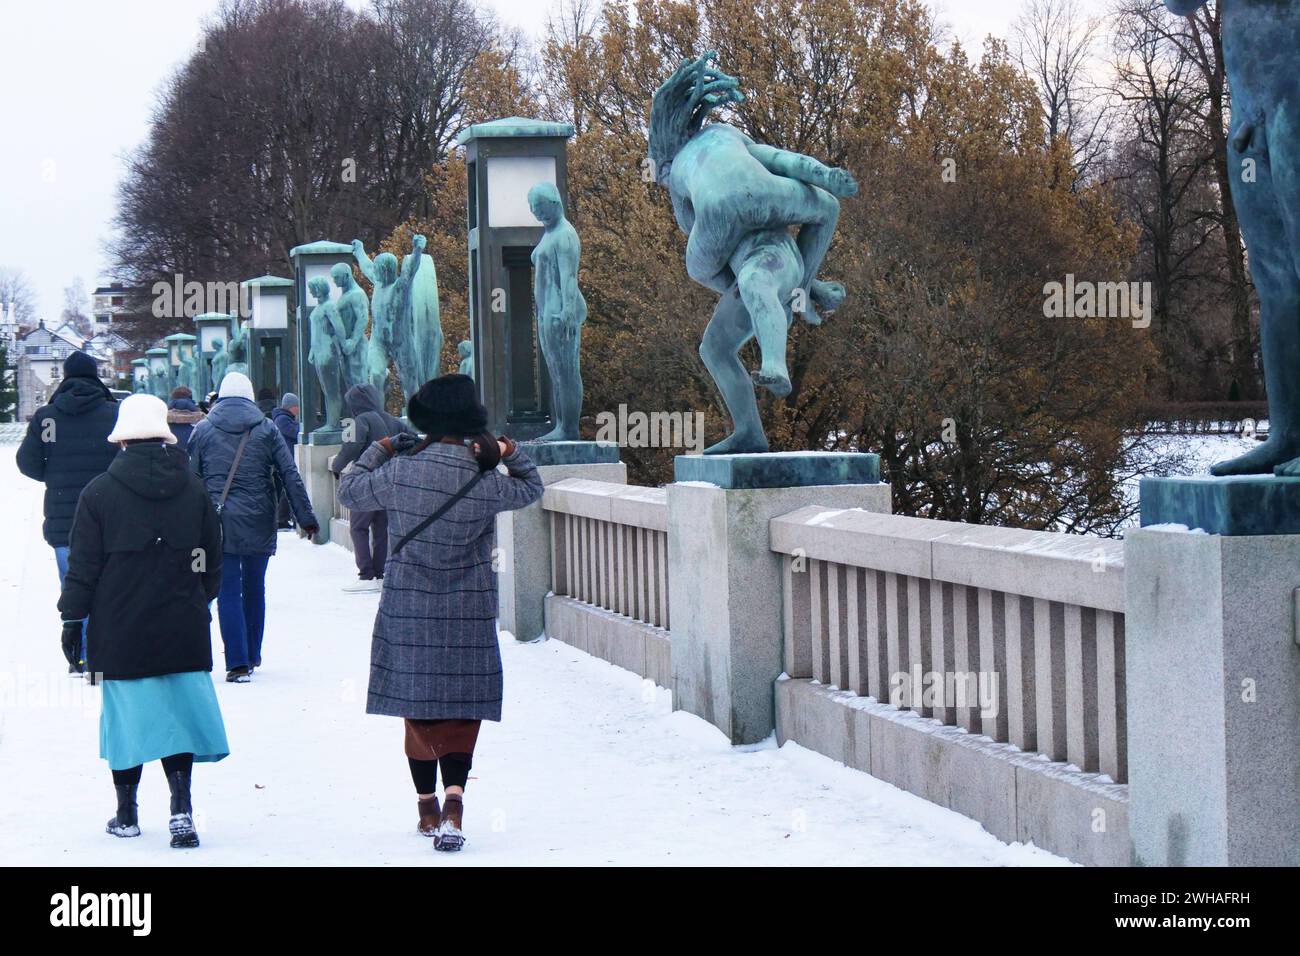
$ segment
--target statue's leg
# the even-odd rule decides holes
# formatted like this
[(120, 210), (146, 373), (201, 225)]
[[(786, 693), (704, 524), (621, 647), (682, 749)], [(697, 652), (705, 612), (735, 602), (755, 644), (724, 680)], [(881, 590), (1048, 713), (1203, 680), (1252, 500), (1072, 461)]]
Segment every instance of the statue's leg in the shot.
[(836, 197), (846, 198), (857, 193), (858, 186), (851, 173), (845, 169), (830, 167), (807, 155), (763, 144), (754, 143), (748, 146), (749, 153), (772, 173), (822, 188)]
[[(1296, 271), (1300, 248), (1300, 137), (1296, 103), (1278, 107), (1242, 154), (1233, 144), (1229, 146), (1233, 198), (1248, 249), (1252, 279), (1260, 300), (1260, 326), (1261, 348), (1269, 410), (1269, 439), (1240, 457), (1215, 464), (1211, 470), (1214, 475), (1277, 473), (1300, 476), (1300, 391), (1300, 272)], [(1240, 173), (1243, 159), (1255, 159), (1255, 181), (1246, 183)]]
[(766, 388), (779, 398), (788, 395), (792, 389), (786, 359), (789, 316), (786, 305), (791, 290), (801, 280), (800, 264), (794, 260), (793, 252), (787, 255), (768, 249), (752, 255), (739, 270), (737, 283), (741, 298), (750, 317), (760, 347), (761, 367), (751, 375), (755, 384)]
[(738, 289), (733, 287), (721, 298), (705, 331), (699, 350), (702, 359), (720, 391), (733, 423), (733, 432), (718, 443), (704, 450), (706, 454), (767, 452), (769, 446), (762, 427), (752, 383), (738, 357), (739, 350), (754, 334), (753, 326)]

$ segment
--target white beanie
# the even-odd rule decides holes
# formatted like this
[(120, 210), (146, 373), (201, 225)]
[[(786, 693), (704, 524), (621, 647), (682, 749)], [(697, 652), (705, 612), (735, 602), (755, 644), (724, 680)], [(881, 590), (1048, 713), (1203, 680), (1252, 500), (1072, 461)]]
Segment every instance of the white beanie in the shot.
[(114, 443), (132, 440), (161, 440), (168, 444), (174, 444), (178, 441), (167, 423), (167, 406), (162, 400), (152, 395), (140, 393), (129, 396), (120, 403), (115, 427), (107, 437), (107, 441)]
[(254, 400), (254, 391), (250, 379), (245, 375), (239, 372), (228, 372), (221, 381), (218, 398), (222, 399), (236, 397)]

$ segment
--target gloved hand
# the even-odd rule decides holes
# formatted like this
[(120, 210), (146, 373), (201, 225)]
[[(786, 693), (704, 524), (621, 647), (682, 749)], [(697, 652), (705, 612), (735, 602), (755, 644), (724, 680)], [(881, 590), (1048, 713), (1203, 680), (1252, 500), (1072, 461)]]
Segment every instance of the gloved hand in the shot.
[(377, 444), (390, 456), (407, 452), (418, 444), (418, 439), (408, 433), (402, 432), (397, 435), (379, 440)]
[(299, 537), (314, 539), (320, 530), (318, 525), (311, 525), (307, 526), (299, 525), (298, 530)]
[(61, 636), (61, 645), (63, 653), (69, 665), (79, 672), (84, 671), (84, 665), (81, 659), (81, 647), (83, 635), (83, 621), (64, 621)]

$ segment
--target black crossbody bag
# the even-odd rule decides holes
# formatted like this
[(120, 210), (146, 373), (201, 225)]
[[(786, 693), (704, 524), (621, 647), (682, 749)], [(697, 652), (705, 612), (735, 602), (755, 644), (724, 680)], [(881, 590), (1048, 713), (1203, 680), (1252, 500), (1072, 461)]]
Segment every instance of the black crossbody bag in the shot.
[(246, 446), (250, 438), (252, 429), (250, 429), (243, 434), (238, 445), (219, 500), (215, 508), (218, 515), (222, 513), (231, 489), (234, 478)]

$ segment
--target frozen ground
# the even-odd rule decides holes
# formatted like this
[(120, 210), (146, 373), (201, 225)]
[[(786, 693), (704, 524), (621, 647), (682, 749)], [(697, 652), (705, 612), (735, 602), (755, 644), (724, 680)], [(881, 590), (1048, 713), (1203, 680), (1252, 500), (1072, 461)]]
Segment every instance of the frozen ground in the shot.
[[(98, 691), (67, 676), (58, 645), (57, 579), (52, 552), (40, 537), (41, 488), (16, 472), (13, 446), (0, 446), (0, 818), (0, 861), (6, 864), (103, 865), (403, 865), (670, 864), (797, 865), (1061, 865), (1067, 861), (1032, 847), (1002, 844), (978, 824), (794, 745), (734, 749), (714, 727), (671, 710), (668, 693), (556, 641), (522, 645), (503, 635), (506, 699), (504, 723), (485, 725), (467, 795), (465, 852), (443, 855), (414, 833), (415, 800), (403, 756), (401, 721), (364, 714), (370, 626), (378, 596), (339, 593), (353, 574), (349, 553), (283, 536), (270, 568), (265, 666), (248, 685), (217, 684), (233, 753), (223, 763), (195, 766), (194, 798), (203, 847), (177, 852), (167, 847), (167, 788), (157, 764), (146, 768), (140, 796), (142, 838), (121, 841), (102, 832), (114, 806), (110, 777), (97, 752)], [(220, 667), (220, 642), (214, 622), (214, 654)]]

